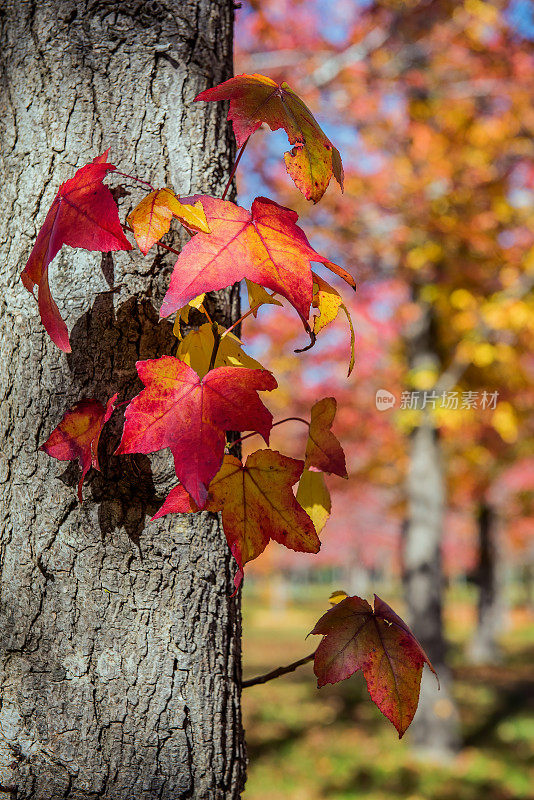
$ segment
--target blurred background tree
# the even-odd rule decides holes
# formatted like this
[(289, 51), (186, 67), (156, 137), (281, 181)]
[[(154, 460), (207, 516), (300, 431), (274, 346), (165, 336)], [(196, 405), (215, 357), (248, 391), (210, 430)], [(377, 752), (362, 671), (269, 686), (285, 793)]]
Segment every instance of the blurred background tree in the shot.
[[(424, 682), (421, 705), (411, 730), (413, 746), (440, 759), (451, 757), (463, 743), (443, 621), (446, 584), (476, 586), (476, 620), (465, 647), (465, 655), (478, 664), (496, 664), (502, 656), (498, 642), (507, 626), (506, 599), (522, 580), (524, 601), (531, 597), (534, 470), (533, 451), (534, 295), (534, 16), (531, 3), (429, 0), (358, 2), (352, 0), (263, 0), (244, 4), (238, 19), (236, 72), (262, 72), (299, 90), (342, 153), (346, 170), (345, 195), (332, 186), (319, 206), (311, 207), (293, 188), (280, 159), (285, 136), (253, 137), (246, 154), (260, 177), (242, 179), (241, 198), (263, 193), (262, 182), (284, 203), (298, 210), (313, 240), (357, 275), (359, 291), (347, 301), (356, 329), (356, 367), (347, 387), (344, 382), (348, 360), (346, 321), (338, 318), (309, 353), (291, 358), (281, 355), (287, 343), (298, 345), (300, 329), (279, 326), (276, 308), (261, 309), (257, 323), (246, 328), (262, 361), (286, 376), (276, 397), (279, 407), (301, 416), (315, 398), (336, 393), (340, 410), (337, 431), (348, 452), (349, 482), (331, 481), (335, 514), (324, 530), (322, 554), (314, 561), (349, 592), (366, 593), (369, 575), (384, 578), (393, 593), (401, 580), (410, 621), (441, 676), (442, 692)], [(312, 568), (305, 558), (272, 549), (261, 568), (282, 567), (293, 582)], [(382, 388), (396, 395), (395, 408), (377, 410), (374, 395)], [(296, 424), (276, 433), (286, 444), (294, 429), (296, 455), (304, 434)]]

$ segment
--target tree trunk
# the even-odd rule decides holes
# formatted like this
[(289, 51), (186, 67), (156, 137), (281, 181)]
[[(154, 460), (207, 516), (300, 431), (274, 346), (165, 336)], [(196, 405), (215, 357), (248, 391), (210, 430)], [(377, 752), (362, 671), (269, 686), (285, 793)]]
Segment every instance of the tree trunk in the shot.
[[(108, 146), (112, 163), (159, 186), (170, 185), (181, 194), (203, 191), (221, 194), (235, 152), (221, 104), (194, 104), (196, 93), (232, 75), (233, 0), (90, 2), (71, 0), (31, 2), (4, 1), (1, 12), (2, 112), (0, 116), (2, 252), (0, 272), (0, 480), (2, 529), (0, 555), (0, 796), (38, 799), (238, 799), (244, 780), (244, 750), (240, 711), (240, 606), (232, 591), (230, 555), (217, 516), (207, 513), (147, 522), (175, 481), (169, 455), (113, 457), (122, 425), (122, 413), (116, 411), (99, 447), (103, 473), (91, 472), (85, 485), (83, 507), (76, 500), (77, 471), (37, 451), (68, 407), (84, 396), (105, 401), (116, 391), (127, 400), (140, 390), (134, 362), (173, 351), (172, 322), (158, 320), (158, 311), (174, 262), (152, 250), (145, 259), (138, 252), (101, 255), (65, 248), (52, 266), (52, 285), (71, 332), (72, 354), (65, 356), (50, 342), (40, 323), (35, 305), (18, 278), (58, 185)], [(236, 286), (212, 299), (212, 311), (222, 323), (238, 317), (239, 297)], [(127, 194), (118, 192), (121, 218), (142, 195), (132, 181), (117, 177), (107, 182), (124, 185)]]
[(477, 618), (477, 626), (469, 648), (470, 659), (474, 663), (495, 663), (499, 660), (500, 652), (498, 641), (498, 635), (502, 625), (503, 610), (501, 606), (500, 590), (500, 584), (498, 572), (498, 557), (496, 535), (496, 516), (494, 510), (486, 501), (482, 501), (478, 510), (477, 518), (478, 532), (478, 563), (474, 579), (478, 589)]
[[(439, 692), (434, 676), (425, 668), (423, 672), (419, 707), (410, 729), (414, 747), (423, 754), (440, 759), (446, 758), (456, 751), (459, 744), (458, 719), (451, 692), (451, 677), (447, 662), (447, 650), (443, 626), (443, 597), (444, 581), (441, 550), (445, 496), (444, 477), (438, 435), (428, 410), (421, 410), (422, 420), (412, 433), (409, 473), (407, 483), (407, 499), (408, 511), (402, 539), (403, 583), (411, 628), (438, 672), (441, 688)], [(422, 307), (421, 318), (412, 331), (409, 340), (411, 368), (415, 370), (430, 366), (435, 360), (432, 344), (432, 321), (429, 309)]]

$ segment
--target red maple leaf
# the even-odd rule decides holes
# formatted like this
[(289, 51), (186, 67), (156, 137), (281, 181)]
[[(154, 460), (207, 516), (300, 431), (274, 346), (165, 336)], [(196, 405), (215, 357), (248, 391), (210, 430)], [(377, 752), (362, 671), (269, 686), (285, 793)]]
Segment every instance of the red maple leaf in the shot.
[(165, 296), (160, 313), (165, 318), (201, 293), (221, 289), (245, 278), (279, 293), (293, 305), (304, 321), (308, 319), (311, 304), (313, 283), (310, 261), (320, 262), (337, 272), (341, 271), (354, 284), (353, 279), (343, 270), (330, 262), (311, 247), (303, 231), (296, 225), (298, 214), (264, 197), (255, 198), (250, 212), (230, 202), (199, 195), (189, 200), (201, 200), (211, 232), (210, 234), (198, 233), (184, 246), (175, 265), (169, 288)]
[(380, 710), (396, 726), (400, 739), (412, 720), (417, 708), (422, 669), (425, 662), (435, 672), (427, 656), (408, 626), (385, 602), (375, 595), (374, 612), (367, 601), (356, 596), (345, 598), (322, 616), (311, 633), (322, 634), (323, 638), (315, 653), (314, 669), (319, 687), (344, 680), (361, 669), (367, 684), (370, 696)]
[[(51, 295), (48, 278), (48, 266), (64, 245), (102, 252), (133, 249), (122, 230), (117, 208), (110, 191), (102, 182), (106, 174), (117, 168), (103, 160), (96, 160), (77, 171), (73, 177), (62, 184), (48, 212), (21, 277), (24, 287), (32, 293), (38, 286), (38, 304), (42, 322), (53, 341), (65, 352), (71, 352), (67, 328)], [(105, 159), (108, 151), (98, 158)]]
[(82, 471), (78, 486), (78, 498), (82, 502), (82, 487), (86, 475), (91, 466), (99, 471), (98, 452), (98, 443), (103, 428), (114, 410), (117, 393), (107, 403), (105, 407), (99, 401), (92, 399), (85, 399), (77, 403), (65, 413), (61, 421), (51, 434), (45, 443), (39, 448), (60, 461), (79, 460)]
[(277, 382), (269, 371), (236, 367), (223, 367), (212, 370), (202, 379), (185, 363), (171, 356), (164, 356), (158, 359), (136, 362), (137, 371), (146, 388), (129, 403), (125, 413), (125, 424), (122, 438), (116, 453), (150, 453), (169, 447), (174, 457), (177, 477), (194, 499), (198, 507), (203, 507), (207, 497), (207, 487), (221, 465), (224, 453), (226, 431), (255, 430), (268, 442), (273, 417), (259, 398), (258, 391), (269, 391), (277, 388)]

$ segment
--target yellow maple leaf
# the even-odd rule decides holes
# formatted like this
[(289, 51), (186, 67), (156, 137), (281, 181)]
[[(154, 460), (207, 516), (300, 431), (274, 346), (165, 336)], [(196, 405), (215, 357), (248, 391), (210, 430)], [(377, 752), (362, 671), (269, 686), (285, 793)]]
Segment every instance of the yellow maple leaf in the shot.
[(353, 324), (349, 312), (342, 299), (339, 293), (323, 279), (312, 271), (313, 281), (313, 297), (312, 304), (314, 308), (318, 309), (319, 314), (314, 316), (313, 321), (313, 330), (316, 335), (326, 326), (336, 319), (340, 309), (342, 309), (346, 315), (350, 329), (351, 339), (351, 355), (349, 366), (348, 375), (350, 375), (353, 369), (355, 361), (355, 334)]
[(179, 340), (183, 339), (180, 328), (180, 322), (183, 321), (186, 325), (189, 320), (189, 314), (192, 308), (193, 309), (204, 311), (202, 305), (205, 298), (205, 292), (192, 300), (178, 311), (173, 328), (173, 333)]
[(282, 306), (281, 302), (270, 295), (263, 287), (246, 278), (245, 279), (247, 287), (249, 304), (252, 310), (255, 306), (259, 307), (253, 311), (253, 316), (256, 317), (260, 306), (265, 304)]
[(299, 482), (296, 498), (298, 502), (312, 520), (317, 533), (320, 533), (327, 521), (331, 511), (331, 501), (330, 494), (325, 482), (323, 473), (304, 469)]
[(127, 222), (132, 226), (137, 243), (142, 253), (146, 255), (152, 246), (158, 241), (169, 231), (172, 218), (176, 218), (190, 229), (207, 233), (211, 233), (201, 201), (192, 204), (182, 203), (170, 189), (164, 188), (152, 192), (141, 200), (132, 212), (127, 216)]
[[(195, 370), (200, 377), (206, 375), (209, 370), (215, 340), (211, 324), (206, 323), (197, 330), (190, 332), (181, 340), (176, 353), (177, 357)], [(231, 333), (222, 336), (226, 329), (218, 324), (217, 331), (222, 337), (219, 344), (215, 360), (214, 367), (233, 366), (246, 367), (252, 369), (263, 369), (262, 365), (243, 351), (240, 340)]]

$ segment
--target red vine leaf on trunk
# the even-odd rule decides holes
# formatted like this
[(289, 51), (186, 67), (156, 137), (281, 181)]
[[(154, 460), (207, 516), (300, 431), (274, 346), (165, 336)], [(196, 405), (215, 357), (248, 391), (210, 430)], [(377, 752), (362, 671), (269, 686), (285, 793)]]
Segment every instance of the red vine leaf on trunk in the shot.
[(103, 428), (113, 412), (117, 398), (116, 393), (107, 403), (105, 407), (99, 401), (92, 399), (81, 400), (65, 413), (61, 421), (51, 434), (47, 440), (39, 449), (44, 451), (50, 456), (62, 461), (78, 460), (82, 471), (78, 486), (78, 497), (82, 503), (82, 488), (85, 477), (91, 466), (99, 471), (98, 452), (98, 443)]
[(331, 430), (337, 407), (337, 403), (334, 397), (326, 397), (314, 404), (311, 411), (311, 419), (305, 457), (305, 468), (317, 468), (322, 472), (332, 473), (344, 478), (348, 477), (344, 453), (340, 443)]
[[(101, 252), (124, 250), (129, 250), (133, 247), (123, 234), (116, 204), (110, 191), (102, 182), (107, 173), (117, 168), (103, 160), (96, 160), (78, 170), (73, 177), (62, 184), (48, 212), (21, 277), (24, 287), (32, 293), (38, 286), (38, 303), (41, 319), (45, 328), (56, 345), (65, 352), (71, 351), (67, 328), (51, 295), (48, 278), (48, 267), (63, 245)], [(104, 159), (108, 156), (106, 151), (99, 159)]]
[[(285, 456), (275, 451), (264, 449), (249, 455), (244, 465), (235, 457), (226, 454), (221, 468), (210, 484), (206, 509), (212, 511), (222, 511), (222, 522), (228, 545), (239, 567), (233, 582), (237, 589), (242, 581), (244, 565), (259, 556), (265, 549), (271, 539), (295, 551), (317, 553), (321, 546), (312, 521), (296, 500), (291, 487), (298, 481), (303, 469), (303, 462)], [(182, 485), (173, 489), (154, 519), (169, 513), (186, 513), (197, 509)]]
[(151, 247), (163, 237), (169, 230), (173, 217), (177, 219), (190, 229), (196, 231), (210, 232), (202, 205), (199, 201), (192, 204), (182, 202), (169, 188), (163, 188), (152, 192), (143, 198), (131, 213), (127, 216), (127, 221), (132, 227), (136, 241), (143, 255), (147, 254)]
[(259, 398), (258, 391), (269, 391), (277, 388), (277, 382), (269, 371), (236, 367), (223, 367), (212, 370), (202, 379), (185, 363), (171, 356), (164, 356), (158, 359), (136, 362), (138, 374), (146, 388), (130, 402), (125, 411), (125, 426), (117, 454), (136, 453), (148, 454), (169, 447), (173, 455), (177, 477), (199, 507), (203, 507), (207, 497), (207, 488), (221, 465), (224, 453), (226, 431), (257, 431), (268, 444), (273, 417)]
[(356, 596), (348, 597), (340, 602), (322, 616), (311, 633), (324, 636), (315, 653), (314, 668), (319, 687), (344, 680), (361, 669), (365, 678), (370, 696), (379, 709), (395, 726), (401, 738), (411, 722), (417, 708), (422, 670), (424, 662), (435, 672), (427, 656), (408, 626), (385, 602), (375, 595), (374, 611), (367, 601)]
[(246, 278), (283, 296), (293, 305), (303, 320), (307, 320), (311, 306), (313, 281), (310, 262), (315, 261), (329, 266), (330, 262), (311, 247), (304, 233), (297, 224), (298, 216), (295, 212), (261, 196), (255, 199), (249, 212), (233, 203), (206, 196), (195, 196), (192, 200), (201, 199), (211, 234), (198, 233), (184, 246), (176, 262), (169, 286), (159, 315), (166, 317), (184, 306), (199, 294), (224, 288)]
[[(169, 493), (161, 507), (151, 520), (155, 520), (171, 513), (195, 513), (200, 510), (195, 502), (183, 485), (179, 484), (169, 492)], [(203, 510), (210, 510), (207, 506), (209, 505), (209, 500)]]
[(110, 148), (107, 148), (103, 153), (93, 159), (91, 163), (95, 164), (98, 163), (106, 163), (108, 159), (109, 151), (110, 153)]
[(199, 94), (194, 100), (207, 101), (230, 100), (228, 119), (232, 121), (237, 143), (239, 147), (265, 122), (273, 131), (283, 128), (286, 132), (292, 149), (284, 155), (287, 170), (298, 188), (307, 198), (315, 203), (321, 199), (333, 175), (343, 191), (343, 168), (340, 153), (324, 133), (308, 108), (298, 95), (293, 92), (287, 83), (278, 84), (268, 77), (257, 74), (244, 74), (232, 78)]

